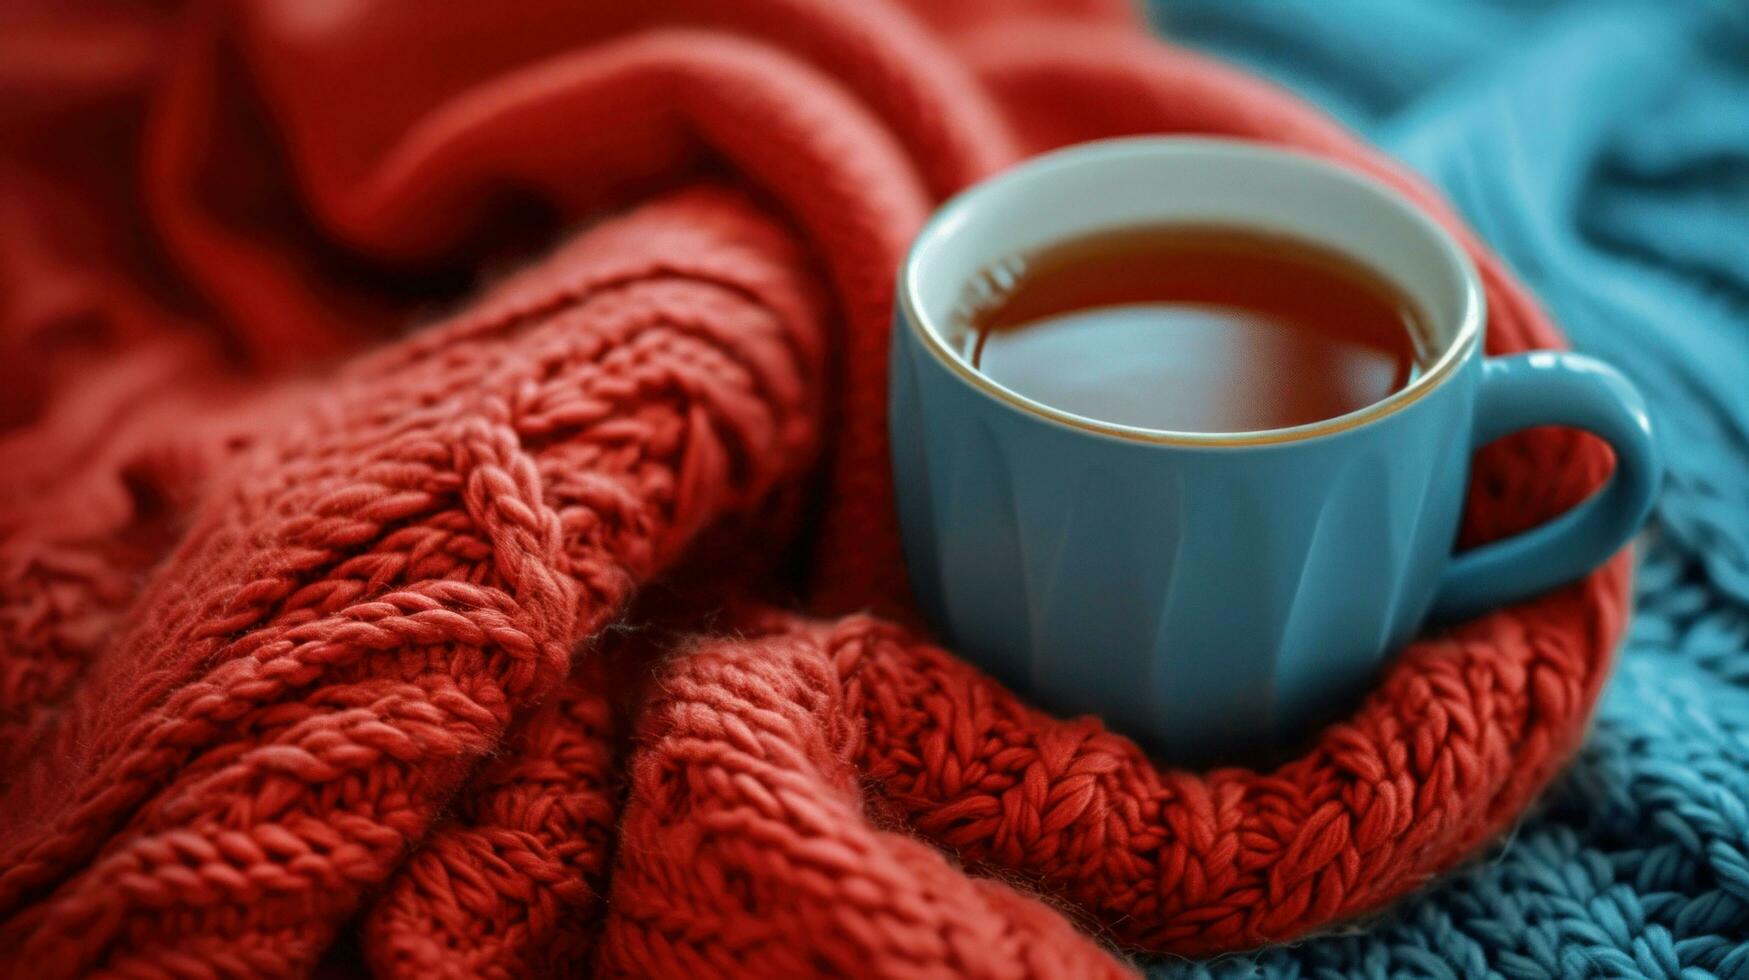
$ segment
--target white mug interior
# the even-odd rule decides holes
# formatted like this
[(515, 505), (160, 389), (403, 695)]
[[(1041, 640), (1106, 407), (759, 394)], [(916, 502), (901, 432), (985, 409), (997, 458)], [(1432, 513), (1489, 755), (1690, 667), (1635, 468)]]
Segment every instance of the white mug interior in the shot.
[[(997, 397), (1060, 421), (1117, 435), (1162, 441), (1222, 444), (1314, 436), (1358, 424), (1416, 398), (1448, 376), (1480, 337), (1484, 312), (1478, 277), (1461, 247), (1418, 207), (1382, 183), (1305, 154), (1245, 141), (1196, 137), (1139, 137), (1087, 143), (1038, 157), (985, 181), (950, 201), (922, 231), (905, 262), (899, 297), (926, 346), (963, 377)], [(973, 370), (956, 335), (956, 308), (963, 303), (968, 285), (998, 262), (1062, 241), (1110, 229), (1165, 223), (1220, 225), (1261, 230), (1318, 244), (1352, 258), (1388, 279), (1414, 303), (1430, 336), (1415, 338), (1425, 353), (1426, 368), (1410, 384), (1382, 400), (1343, 416), (1291, 428), (1249, 433), (1187, 433), (1142, 429), (1076, 416), (1015, 393)]]

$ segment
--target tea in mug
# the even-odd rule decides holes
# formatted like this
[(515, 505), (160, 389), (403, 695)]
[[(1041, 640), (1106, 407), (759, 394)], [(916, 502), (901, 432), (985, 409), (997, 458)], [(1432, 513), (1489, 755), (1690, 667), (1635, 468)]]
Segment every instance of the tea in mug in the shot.
[(1286, 428), (1341, 416), (1379, 401), (1408, 384), (1423, 368), (1426, 328), (1413, 302), (1390, 281), (1361, 263), (1326, 247), (1269, 232), (1237, 227), (1164, 224), (1117, 229), (1068, 240), (994, 264), (969, 287), (956, 324), (975, 369), (1016, 394), (1085, 418), (1146, 429), (1177, 432), (1230, 433)]

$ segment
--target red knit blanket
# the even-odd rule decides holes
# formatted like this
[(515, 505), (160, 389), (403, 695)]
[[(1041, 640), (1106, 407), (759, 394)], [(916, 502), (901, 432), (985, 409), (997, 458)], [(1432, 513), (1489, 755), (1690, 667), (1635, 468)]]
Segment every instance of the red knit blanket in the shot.
[[(1401, 654), (1358, 712), (1277, 771), (1182, 772), (1159, 766), (1096, 721), (1037, 713), (914, 631), (891, 514), (883, 415), (889, 306), (899, 253), (940, 198), (1027, 153), (1081, 139), (1151, 131), (1219, 133), (1288, 143), (1374, 173), (1421, 201), (1468, 244), (1487, 284), (1492, 352), (1560, 343), (1529, 297), (1423, 187), (1281, 91), (1152, 39), (1127, 11), (1101, 0), (887, 4), (789, 0), (464, 4), (271, 0), (133, 9), (30, 0), (0, 16), (0, 961), (24, 976), (297, 974), (325, 963), (408, 977), (574, 973), (667, 976), (1092, 976), (1129, 970), (1111, 949), (1206, 953), (1286, 939), (1377, 907), (1465, 857), (1514, 818), (1576, 746), (1624, 622), (1625, 559), (1556, 594), (1426, 638)], [(1481, 455), (1464, 535), (1482, 541), (1561, 510), (1597, 485), (1609, 456), (1588, 438), (1541, 431)]]

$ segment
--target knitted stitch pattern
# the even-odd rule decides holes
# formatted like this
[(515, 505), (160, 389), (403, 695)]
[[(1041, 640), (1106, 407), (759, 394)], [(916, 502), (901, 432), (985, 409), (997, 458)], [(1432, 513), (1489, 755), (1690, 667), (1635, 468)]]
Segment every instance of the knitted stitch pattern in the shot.
[[(1491, 352), (1559, 345), (1560, 336), (1512, 279), (1427, 190), (1281, 91), (1149, 39), (1123, 10), (1092, 1), (900, 6), (779, 0), (647, 5), (522, 2), (519, 15), (387, 1), (326, 8), (270, 1), (86, 17), (59, 6), (17, 7), (0, 173), (1, 378), (0, 587), (0, 959), (21, 975), (288, 975), (327, 965), (395, 976), (651, 975), (1095, 976), (1129, 971), (1109, 948), (1197, 954), (1286, 940), (1377, 907), (1463, 859), (1514, 819), (1577, 747), (1624, 624), (1626, 556), (1569, 588), (1421, 640), (1397, 657), (1364, 705), (1274, 772), (1161, 768), (1096, 721), (1042, 715), (913, 631), (891, 511), (883, 416), (890, 289), (901, 251), (936, 200), (1026, 153), (1081, 139), (1160, 130), (1275, 140), (1365, 170), (1403, 189), (1461, 238), (1484, 276)], [(1463, 534), (1469, 544), (1534, 524), (1583, 498), (1608, 472), (1608, 452), (1586, 436), (1537, 431), (1481, 453)], [(472, 299), (456, 283), (522, 266)], [(531, 228), (564, 241), (531, 261)]]

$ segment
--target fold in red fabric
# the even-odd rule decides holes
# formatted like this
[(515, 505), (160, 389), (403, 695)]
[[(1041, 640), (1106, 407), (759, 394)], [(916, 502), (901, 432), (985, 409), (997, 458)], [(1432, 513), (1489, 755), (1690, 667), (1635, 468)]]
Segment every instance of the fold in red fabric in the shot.
[[(941, 198), (1026, 154), (1077, 140), (1143, 132), (1217, 133), (1284, 143), (1357, 167), (1402, 188), (1463, 240), (1485, 278), (1493, 352), (1561, 343), (1530, 297), (1429, 191), (1283, 92), (1151, 38), (1126, 8), (1099, 0), (845, 4), (808, 0), (441, 5), (401, 0), (250, 0), (172, 8), (31, 0), (0, 13), (0, 958), (25, 975), (272, 975), (365, 969), (382, 976), (1089, 976), (1127, 973), (1126, 952), (1209, 953), (1289, 939), (1378, 907), (1466, 857), (1515, 818), (1578, 744), (1624, 623), (1626, 558), (1559, 592), (1422, 639), (1396, 658), (1367, 702), (1279, 769), (1185, 772), (1157, 765), (1097, 721), (1039, 714), (916, 632), (894, 530), (884, 441), (885, 355), (893, 276), (905, 244)], [(1608, 452), (1587, 437), (1536, 431), (1481, 453), (1466, 519), (1467, 543), (1520, 529), (1581, 499), (1608, 472)]]

